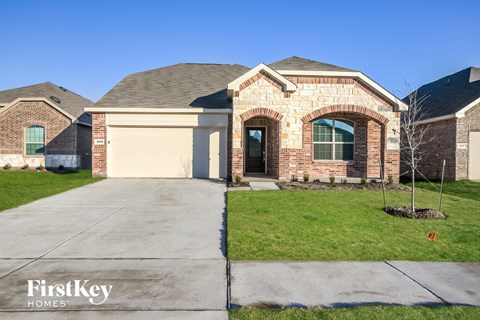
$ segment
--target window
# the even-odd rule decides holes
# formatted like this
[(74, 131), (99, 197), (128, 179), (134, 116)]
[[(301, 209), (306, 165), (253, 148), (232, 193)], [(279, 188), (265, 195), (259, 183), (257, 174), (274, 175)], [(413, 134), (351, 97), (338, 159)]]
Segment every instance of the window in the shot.
[(25, 141), (26, 155), (44, 155), (45, 146), (44, 141), (44, 127), (40, 126), (32, 126), (26, 128), (25, 135)]
[(314, 145), (313, 156), (313, 160), (353, 160), (354, 152), (354, 123), (349, 121), (338, 119), (321, 119), (313, 122), (313, 147)]

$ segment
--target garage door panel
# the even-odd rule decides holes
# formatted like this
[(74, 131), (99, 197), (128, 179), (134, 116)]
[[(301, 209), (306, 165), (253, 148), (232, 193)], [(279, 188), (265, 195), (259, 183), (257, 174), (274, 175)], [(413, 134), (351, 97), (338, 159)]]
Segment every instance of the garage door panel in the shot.
[(108, 136), (108, 145), (107, 166), (108, 176), (113, 177), (166, 177), (179, 178), (192, 177), (193, 128), (162, 128), (128, 127), (109, 127)]
[(480, 158), (480, 132), (476, 131), (471, 131), (473, 132), (470, 132), (469, 155), (469, 179), (476, 180), (480, 179), (480, 164), (479, 166)]

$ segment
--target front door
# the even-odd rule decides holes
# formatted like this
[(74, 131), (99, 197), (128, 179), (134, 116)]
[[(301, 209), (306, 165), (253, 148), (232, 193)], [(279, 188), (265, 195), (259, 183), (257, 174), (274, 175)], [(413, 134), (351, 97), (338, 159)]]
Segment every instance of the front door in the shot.
[(259, 127), (247, 127), (246, 130), (246, 173), (265, 173), (266, 158), (265, 151), (265, 128)]

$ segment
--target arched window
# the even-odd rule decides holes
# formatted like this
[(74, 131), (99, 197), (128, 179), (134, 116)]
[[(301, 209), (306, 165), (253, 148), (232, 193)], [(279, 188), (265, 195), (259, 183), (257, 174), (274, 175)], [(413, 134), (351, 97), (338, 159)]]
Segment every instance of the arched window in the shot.
[(45, 155), (45, 138), (44, 127), (40, 126), (31, 126), (26, 128), (25, 133), (25, 145), (26, 155)]
[(354, 123), (346, 120), (327, 118), (325, 119), (321, 119), (313, 122), (313, 160), (354, 160)]

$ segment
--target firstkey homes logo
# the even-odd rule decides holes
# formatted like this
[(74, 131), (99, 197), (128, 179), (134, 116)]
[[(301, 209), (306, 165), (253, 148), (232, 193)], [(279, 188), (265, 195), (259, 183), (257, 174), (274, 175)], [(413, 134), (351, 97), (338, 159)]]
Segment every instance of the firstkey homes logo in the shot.
[(90, 280), (73, 280), (65, 283), (47, 284), (47, 280), (27, 280), (27, 298), (28, 296), (27, 306), (33, 308), (63, 308), (67, 306), (69, 302), (69, 298), (75, 297), (84, 298), (92, 305), (101, 305), (107, 300), (111, 292), (113, 285), (103, 285), (89, 284)]

